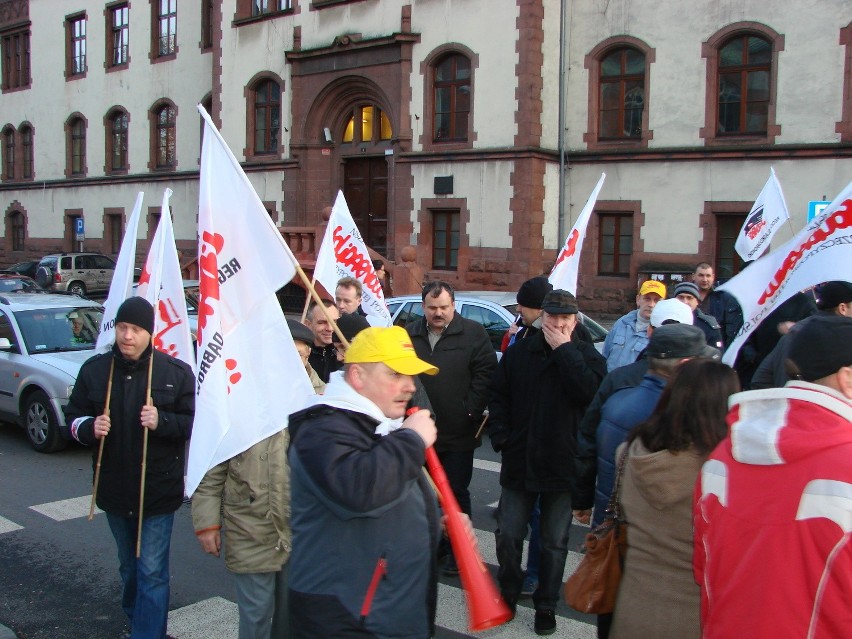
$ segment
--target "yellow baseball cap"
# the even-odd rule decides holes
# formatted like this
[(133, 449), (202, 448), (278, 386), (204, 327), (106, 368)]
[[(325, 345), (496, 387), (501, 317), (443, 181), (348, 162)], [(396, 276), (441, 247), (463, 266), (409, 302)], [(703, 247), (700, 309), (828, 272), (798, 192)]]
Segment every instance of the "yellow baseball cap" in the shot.
[(344, 363), (372, 363), (379, 362), (383, 363), (393, 370), (404, 375), (414, 375), (424, 373), (430, 375), (438, 374), (438, 368), (418, 358), (407, 332), (402, 327), (394, 326), (392, 327), (372, 327), (364, 329), (357, 334), (346, 352)]
[(667, 289), (664, 283), (656, 280), (647, 280), (640, 286), (639, 295), (645, 295), (651, 293), (658, 294), (664, 300), (667, 296)]

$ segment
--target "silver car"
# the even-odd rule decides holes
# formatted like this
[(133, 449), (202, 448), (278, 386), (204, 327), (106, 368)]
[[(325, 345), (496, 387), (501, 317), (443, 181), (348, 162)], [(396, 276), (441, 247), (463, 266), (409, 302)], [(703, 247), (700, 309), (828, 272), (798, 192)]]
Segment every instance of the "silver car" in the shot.
[(28, 439), (35, 450), (47, 453), (65, 448), (70, 437), (65, 426), (63, 412), (82, 364), (93, 355), (104, 308), (95, 302), (64, 294), (11, 293), (0, 295), (0, 419), (17, 423), (25, 428)]
[[(474, 291), (466, 292), (456, 291), (455, 296), (455, 309), (461, 316), (478, 322), (484, 326), (499, 357), (502, 340), (511, 323), (517, 319), (517, 305), (515, 293), (488, 291)], [(404, 327), (408, 322), (423, 316), (422, 299), (419, 294), (389, 298), (386, 302), (395, 325)], [(579, 319), (590, 332), (597, 349), (601, 352), (608, 330), (581, 312)]]
[(65, 291), (82, 296), (92, 293), (108, 291), (113, 277), (116, 265), (112, 259), (104, 255), (93, 253), (64, 253), (44, 256), (39, 263), (36, 273), (36, 279), (40, 285), (46, 289), (57, 291)]

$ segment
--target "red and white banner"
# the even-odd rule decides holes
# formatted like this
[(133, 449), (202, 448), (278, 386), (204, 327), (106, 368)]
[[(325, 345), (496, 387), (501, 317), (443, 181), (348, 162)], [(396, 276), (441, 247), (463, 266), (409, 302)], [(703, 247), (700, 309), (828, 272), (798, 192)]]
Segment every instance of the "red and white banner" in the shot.
[(199, 216), (199, 305), (196, 409), (187, 470), (186, 493), (191, 495), (209, 469), (286, 427), (288, 415), (302, 407), (313, 390), (290, 333), (275, 293), (295, 276), (297, 262), (270, 218), (242, 169), (201, 105), (197, 107), (205, 122), (200, 175)]
[(116, 268), (110, 286), (108, 296), (104, 304), (104, 312), (99, 333), (96, 344), (96, 350), (102, 352), (109, 350), (115, 341), (115, 319), (119, 306), (127, 299), (133, 295), (133, 278), (135, 263), (138, 228), (144, 193), (139, 191), (124, 234), (116, 263)]
[(771, 169), (770, 177), (755, 201), (742, 227), (735, 243), (735, 249), (744, 261), (752, 261), (761, 255), (770, 245), (771, 239), (780, 226), (789, 218), (787, 207), (780, 184), (773, 169)]
[(791, 240), (776, 250), (752, 263), (749, 267), (720, 287), (737, 298), (742, 308), (744, 323), (738, 334), (723, 356), (722, 362), (732, 365), (742, 345), (755, 328), (770, 312), (797, 292), (826, 281), (842, 279), (852, 272), (852, 183), (850, 183), (819, 216), (815, 218)]
[(370, 324), (374, 326), (391, 326), (391, 317), (386, 305), (382, 288), (374, 269), (366, 246), (349, 210), (342, 191), (339, 191), (317, 256), (314, 277), (329, 293), (334, 294), (338, 280), (349, 275), (362, 283), (361, 307), (366, 314)]
[(579, 269), (580, 255), (588, 223), (594, 208), (597, 198), (606, 176), (603, 172), (600, 178), (571, 230), (548, 278), (554, 289), (562, 289), (576, 295), (577, 282)]
[(149, 251), (143, 271), (137, 286), (136, 295), (144, 297), (155, 307), (155, 331), (153, 337), (154, 348), (183, 361), (194, 369), (196, 364), (179, 260), (176, 247), (169, 202), (172, 193), (171, 189), (166, 188), (164, 192), (159, 223)]

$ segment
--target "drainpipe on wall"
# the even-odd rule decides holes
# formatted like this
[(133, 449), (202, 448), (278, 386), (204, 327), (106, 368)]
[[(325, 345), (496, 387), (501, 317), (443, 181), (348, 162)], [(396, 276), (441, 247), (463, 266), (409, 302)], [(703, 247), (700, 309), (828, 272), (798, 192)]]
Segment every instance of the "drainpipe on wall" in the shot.
[(567, 0), (561, 0), (560, 8), (559, 65), (558, 93), (559, 97), (558, 112), (558, 142), (559, 164), (558, 216), (557, 251), (560, 247), (565, 237), (565, 182), (567, 166), (565, 156), (565, 105), (566, 47), (567, 41), (566, 24)]

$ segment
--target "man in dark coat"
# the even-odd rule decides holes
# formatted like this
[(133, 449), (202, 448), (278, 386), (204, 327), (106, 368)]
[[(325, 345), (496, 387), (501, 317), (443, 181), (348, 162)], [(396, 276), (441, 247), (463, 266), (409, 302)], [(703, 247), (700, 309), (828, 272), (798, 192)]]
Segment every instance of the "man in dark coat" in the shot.
[[(154, 330), (154, 309), (143, 297), (131, 297), (118, 308), (115, 325), (116, 341), (110, 352), (94, 356), (82, 366), (64, 414), (73, 437), (83, 444), (93, 446), (103, 440), (104, 447), (96, 503), (104, 511), (117, 546), (123, 590), (122, 606), (130, 621), (132, 637), (142, 639), (161, 639), (165, 638), (169, 605), (169, 551), (174, 512), (181, 506), (184, 492), (184, 468), (185, 444), (190, 436), (194, 413), (195, 381), (191, 369), (184, 363), (152, 348), (151, 336)], [(140, 557), (136, 557), (144, 428), (148, 434), (144, 503)], [(150, 390), (152, 405), (146, 403), (149, 369), (152, 364)], [(107, 388), (111, 376), (112, 382), (107, 415)], [(99, 446), (93, 449), (93, 467), (97, 461)]]
[(502, 453), (501, 494), (496, 537), (500, 587), (507, 604), (514, 611), (524, 578), (521, 563), (523, 544), (531, 511), (538, 497), (541, 508), (539, 586), (533, 597), (536, 611), (535, 629), (538, 634), (551, 634), (556, 628), (555, 609), (560, 593), (570, 526), (577, 429), (582, 416), (606, 372), (606, 361), (590, 343), (574, 338), (578, 309), (575, 296), (563, 290), (553, 290), (544, 297), (541, 330), (508, 348), (494, 375), (489, 406), (489, 433), (494, 450)]
[(719, 350), (723, 350), (724, 345), (721, 328), (715, 317), (703, 311), (699, 308), (700, 299), (699, 297), (700, 293), (698, 288), (693, 282), (682, 282), (677, 284), (674, 290), (674, 297), (687, 305), (692, 309), (694, 317), (693, 325), (701, 329), (705, 336), (707, 344)]
[[(462, 511), (470, 516), (472, 511), (468, 487), (472, 477), (474, 450), (482, 443), (477, 434), (487, 402), (488, 387), (496, 364), (496, 355), (487, 333), (480, 323), (461, 317), (454, 309), (454, 291), (451, 285), (442, 281), (426, 283), (422, 292), (424, 317), (411, 323), (406, 327), (418, 357), (439, 368), (440, 372), (434, 376), (421, 376), (421, 381), (434, 409), (438, 433), (435, 449), (447, 475), (451, 487)], [(459, 573), (451, 554), (444, 569), (447, 574)]]
[(725, 291), (714, 289), (715, 276), (713, 268), (710, 264), (703, 262), (697, 265), (692, 276), (692, 282), (698, 287), (698, 297), (700, 310), (716, 319), (719, 326), (722, 340), (722, 351), (726, 350), (736, 336), (743, 324), (743, 317), (741, 307), (735, 298)]
[(333, 375), (324, 395), (315, 397), (312, 406), (289, 416), (293, 543), (289, 572), (291, 626), (293, 639), (352, 637), (432, 637), (437, 591), (436, 559), (439, 531), (436, 498), (422, 471), (427, 447), (435, 441), (436, 429), (429, 412), (423, 409), (402, 420), (415, 389), (412, 376), (420, 374), (434, 375), (438, 369), (417, 358), (408, 336), (401, 327), (375, 328), (361, 330), (347, 351), (342, 374)]

